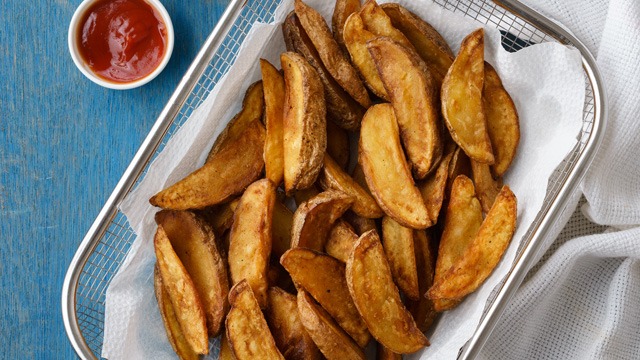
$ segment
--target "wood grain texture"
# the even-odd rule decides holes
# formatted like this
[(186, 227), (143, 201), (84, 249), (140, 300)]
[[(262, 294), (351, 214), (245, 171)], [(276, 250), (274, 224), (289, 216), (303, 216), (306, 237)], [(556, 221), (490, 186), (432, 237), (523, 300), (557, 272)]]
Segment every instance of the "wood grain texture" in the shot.
[(169, 65), (158, 78), (138, 89), (122, 91), (104, 89), (87, 80), (74, 66), (67, 49), (67, 26), (80, 0), (68, 1), (63, 0), (31, 2), (7, 0), (0, 3), (0, 107), (0, 359), (25, 358), (68, 359), (76, 357), (63, 328), (60, 303), (62, 282), (68, 266), (80, 242), (194, 57), (227, 5), (228, 0), (208, 0), (185, 3), (177, 0), (163, 0), (172, 19), (176, 33), (175, 48)]

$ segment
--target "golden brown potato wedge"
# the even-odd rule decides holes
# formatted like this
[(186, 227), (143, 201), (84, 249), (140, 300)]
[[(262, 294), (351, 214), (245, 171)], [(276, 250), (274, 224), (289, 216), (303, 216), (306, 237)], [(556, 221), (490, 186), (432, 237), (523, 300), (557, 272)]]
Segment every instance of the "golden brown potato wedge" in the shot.
[(161, 225), (159, 225), (154, 240), (154, 246), (159, 274), (162, 282), (172, 306), (175, 311), (175, 315), (183, 335), (193, 351), (198, 354), (208, 354), (208, 337), (205, 314), (198, 293), (190, 276), (173, 249), (170, 241)]
[(333, 35), (337, 43), (346, 51), (345, 43), (344, 39), (343, 32), (344, 27), (347, 20), (350, 15), (359, 11), (361, 6), (360, 0), (336, 0), (333, 14), (332, 19), (332, 29)]
[(410, 228), (404, 227), (389, 217), (382, 218), (382, 232), (384, 252), (387, 258), (393, 279), (398, 287), (409, 299), (418, 300), (420, 296), (418, 286), (418, 277), (416, 265), (416, 258), (414, 246), (414, 230)]
[(225, 262), (218, 249), (213, 231), (205, 221), (188, 211), (163, 210), (155, 214), (155, 220), (157, 224), (162, 226), (168, 237), (174, 250), (191, 278), (197, 291), (206, 317), (209, 337), (217, 337), (222, 330), (223, 321), (229, 308), (227, 298), (229, 287), (228, 277)]
[(228, 202), (221, 204), (194, 211), (195, 214), (205, 220), (213, 230), (217, 237), (221, 237), (227, 230), (231, 228), (233, 221), (233, 215), (239, 201), (239, 197)]
[(358, 237), (353, 228), (349, 223), (344, 220), (340, 219), (336, 221), (336, 222), (330, 232), (329, 237), (325, 246), (325, 252), (328, 254), (346, 264), (346, 262), (350, 253), (353, 249)]
[(218, 358), (218, 360), (235, 360), (235, 358), (231, 349), (225, 332), (223, 332), (221, 337), (220, 340), (220, 350)]
[(432, 225), (420, 193), (414, 183), (400, 143), (398, 124), (395, 119), (394, 110), (390, 104), (380, 104), (370, 108), (363, 119), (359, 145), (359, 162), (362, 167), (368, 186), (377, 202), (384, 212), (402, 225), (413, 228), (422, 229)]
[(235, 285), (231, 290), (229, 296), (229, 301), (231, 305), (231, 309), (226, 320), (226, 334), (229, 344), (234, 356), (237, 360), (252, 359), (284, 359), (277, 347), (272, 335), (251, 287), (245, 279)]
[(350, 148), (349, 135), (347, 131), (337, 125), (332, 121), (327, 121), (327, 152), (336, 162), (342, 169), (346, 169), (349, 163), (350, 157)]
[(434, 225), (438, 219), (445, 196), (445, 192), (447, 183), (449, 166), (453, 153), (449, 153), (441, 160), (435, 172), (431, 173), (425, 180), (417, 185), (421, 193), (428, 211), (429, 218)]
[(343, 214), (343, 218), (351, 225), (352, 225), (356, 233), (356, 234), (360, 235), (367, 231), (372, 230), (377, 230), (378, 227), (374, 219), (365, 218), (360, 216), (356, 214), (353, 211), (349, 210)]
[(275, 199), (275, 186), (269, 179), (262, 179), (250, 185), (242, 196), (235, 212), (233, 225), (230, 231), (230, 239), (228, 261), (232, 283), (236, 284), (245, 279), (251, 287), (261, 308), (266, 308), (267, 298), (268, 281), (267, 274), (272, 245), (272, 235), (271, 231), (273, 210)]
[(297, 300), (295, 296), (277, 287), (271, 287), (268, 292), (268, 305), (265, 315), (275, 341), (278, 348), (286, 359), (297, 360), (315, 359), (320, 360), (322, 356), (319, 350), (311, 338), (307, 333), (300, 320), (297, 307)]
[(393, 352), (384, 346), (379, 343), (377, 345), (376, 355), (376, 359), (379, 360), (402, 360), (402, 356), (401, 354), (397, 354)]
[(435, 257), (431, 250), (430, 238), (424, 230), (414, 230), (414, 247), (416, 255), (416, 265), (417, 269), (420, 298), (418, 301), (406, 300), (407, 308), (412, 315), (420, 331), (425, 332), (429, 329), (435, 319), (437, 312), (435, 311), (433, 301), (424, 295), (433, 284), (435, 264)]
[(443, 147), (440, 124), (436, 85), (421, 59), (398, 43), (386, 37), (381, 37), (368, 42), (367, 46), (377, 67), (392, 104), (400, 130), (400, 135), (415, 178), (422, 179), (436, 167), (442, 156)]
[(476, 236), (456, 262), (447, 270), (445, 274), (436, 281), (427, 294), (433, 299), (454, 299), (464, 297), (477, 289), (491, 273), (500, 260), (510, 242), (515, 230), (517, 213), (517, 199), (509, 187), (505, 185), (496, 199), (493, 206), (480, 227)]
[(298, 17), (303, 28), (318, 52), (321, 59), (328, 71), (340, 86), (354, 99), (361, 105), (367, 109), (372, 103), (367, 91), (354, 68), (339, 47), (323, 17), (314, 9), (310, 7), (300, 0), (295, 0), (295, 12)]
[(288, 195), (294, 190), (308, 188), (314, 183), (322, 165), (322, 159), (326, 150), (326, 111), (323, 85), (317, 73), (302, 56), (296, 53), (286, 52), (281, 55), (281, 61), (284, 72), (286, 94), (284, 105), (284, 177), (285, 189)]
[(295, 248), (286, 252), (281, 259), (281, 263), (291, 276), (298, 289), (302, 288), (317, 300), (320, 304), (353, 339), (362, 347), (368, 343), (371, 337), (364, 322), (358, 312), (348, 290), (345, 277), (345, 265), (333, 257), (313, 250), (301, 248)]
[(199, 356), (193, 350), (183, 334), (174, 309), (162, 284), (162, 280), (159, 273), (157, 265), (154, 270), (154, 290), (160, 312), (169, 342), (176, 353), (181, 360), (198, 360)]
[(284, 21), (283, 26), (283, 32), (288, 51), (294, 51), (300, 53), (315, 68), (323, 83), (324, 87), (327, 112), (334, 121), (341, 127), (348, 130), (355, 130), (360, 126), (360, 122), (364, 113), (364, 108), (349, 95), (333, 78), (322, 62), (320, 56), (302, 26), (295, 12), (291, 12)]
[(476, 191), (484, 213), (488, 213), (502, 187), (502, 179), (495, 180), (492, 176), (489, 165), (480, 163), (473, 160), (471, 162), (472, 176)]
[(265, 121), (266, 131), (264, 149), (264, 155), (266, 178), (270, 179), (277, 187), (283, 181), (284, 173), (284, 126), (283, 122), (285, 90), (285, 85), (283, 75), (270, 63), (264, 59), (260, 59), (260, 63), (264, 93), (265, 113)]
[(395, 353), (412, 353), (429, 344), (428, 340), (417, 327), (415, 322), (411, 315), (402, 303), (398, 290), (392, 279), (391, 271), (377, 233), (370, 230), (361, 236), (346, 264), (346, 279), (349, 291), (359, 312), (371, 333), (376, 340)]
[(285, 205), (278, 201), (276, 201), (274, 206), (272, 220), (272, 245), (271, 258), (277, 260), (291, 247), (291, 231), (293, 220), (293, 213)]
[(302, 247), (319, 251), (323, 251), (330, 231), (334, 223), (346, 210), (350, 208), (354, 201), (353, 197), (340, 191), (333, 190), (329, 190), (321, 193), (300, 205), (294, 213), (291, 236), (291, 248)]
[(260, 121), (254, 120), (235, 141), (225, 141), (224, 146), (200, 168), (178, 182), (154, 195), (149, 201), (153, 205), (161, 208), (178, 210), (199, 209), (224, 202), (243, 191), (246, 187), (259, 177), (264, 166), (263, 153), (265, 130)]
[(391, 20), (387, 15), (383, 9), (379, 6), (375, 0), (368, 0), (362, 7), (359, 13), (367, 30), (377, 36), (384, 36), (392, 39), (411, 51), (415, 51), (411, 43), (402, 32), (393, 26)]
[(482, 92), (484, 80), (484, 30), (480, 28), (467, 36), (463, 41), (458, 55), (449, 69), (443, 81), (441, 94), (442, 112), (452, 138), (465, 152), (470, 158), (482, 163), (494, 164), (494, 157), (490, 139), (488, 134), (482, 100)]
[(314, 301), (308, 293), (301, 289), (298, 293), (297, 298), (299, 316), (301, 321), (309, 335), (325, 357), (329, 360), (358, 359), (362, 360), (366, 359), (365, 355), (362, 350), (344, 330), (338, 326), (333, 318), (320, 306)]
[(499, 177), (503, 175), (509, 167), (516, 153), (520, 137), (519, 120), (517, 111), (514, 103), (510, 96), (504, 87), (499, 76), (493, 67), (485, 61), (484, 68), (484, 75), (483, 102), (488, 132), (496, 162), (491, 167), (494, 177)]

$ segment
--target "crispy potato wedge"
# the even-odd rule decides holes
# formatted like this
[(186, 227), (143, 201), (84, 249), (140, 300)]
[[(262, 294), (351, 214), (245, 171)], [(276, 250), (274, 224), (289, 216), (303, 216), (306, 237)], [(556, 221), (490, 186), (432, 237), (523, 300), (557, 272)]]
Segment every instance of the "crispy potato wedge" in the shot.
[(272, 245), (272, 235), (271, 231), (273, 212), (275, 201), (275, 186), (268, 178), (257, 181), (249, 186), (242, 196), (235, 212), (233, 225), (230, 231), (230, 239), (228, 261), (232, 283), (236, 284), (245, 279), (250, 286), (261, 308), (265, 308), (267, 303), (268, 278), (267, 274)]
[(154, 239), (154, 246), (159, 274), (168, 298), (175, 312), (176, 317), (186, 341), (194, 352), (198, 354), (208, 354), (208, 335), (206, 323), (206, 319), (202, 304), (195, 286), (190, 276), (175, 252), (167, 235), (161, 225), (159, 225)]
[(265, 113), (265, 123), (266, 131), (264, 149), (264, 155), (266, 178), (270, 179), (277, 186), (283, 181), (284, 173), (284, 126), (283, 122), (285, 90), (285, 85), (283, 75), (270, 63), (264, 59), (260, 59), (260, 63), (264, 93)]
[(484, 30), (480, 28), (467, 36), (463, 41), (458, 55), (449, 69), (443, 81), (441, 95), (442, 113), (452, 138), (465, 152), (471, 158), (482, 163), (493, 164), (495, 160), (487, 129), (482, 99), (482, 92), (484, 80)]
[(493, 67), (485, 61), (484, 68), (484, 75), (483, 102), (488, 133), (492, 145), (495, 161), (491, 168), (493, 174), (496, 178), (503, 175), (509, 167), (516, 153), (520, 137), (519, 119), (516, 107), (513, 101), (503, 85), (499, 76)]
[(385, 214), (378, 205), (373, 197), (345, 172), (340, 167), (329, 155), (325, 155), (323, 169), (320, 174), (318, 180), (319, 185), (325, 190), (330, 190), (330, 189), (342, 191), (346, 194), (353, 196), (354, 200), (351, 210), (362, 217), (369, 218), (377, 218), (381, 217)]
[(448, 178), (449, 165), (453, 156), (453, 153), (449, 153), (441, 160), (435, 172), (431, 174), (423, 181), (417, 185), (427, 208), (429, 218), (434, 225), (438, 219), (445, 196), (445, 192)]
[(218, 358), (218, 360), (235, 360), (235, 358), (231, 349), (225, 332), (223, 332), (220, 341), (220, 350)]
[(293, 220), (293, 213), (285, 205), (278, 201), (276, 201), (274, 206), (272, 218), (272, 245), (271, 258), (277, 260), (291, 247), (291, 231)]
[(350, 15), (359, 11), (361, 7), (361, 3), (360, 0), (336, 0), (334, 10), (332, 17), (332, 29), (333, 35), (337, 43), (346, 51), (345, 43), (344, 39), (343, 32), (344, 27), (347, 20)]
[(307, 292), (301, 289), (297, 295), (298, 310), (301, 322), (309, 335), (325, 357), (329, 360), (358, 359), (362, 360), (366, 359), (364, 352), (343, 329), (338, 326), (335, 321), (322, 307), (317, 304)]
[(392, 25), (403, 33), (412, 44), (422, 59), (426, 62), (431, 73), (439, 89), (446, 74), (454, 59), (453, 53), (444, 38), (429, 24), (397, 3), (387, 3), (380, 6), (391, 20)]
[(445, 274), (436, 281), (427, 294), (433, 299), (454, 299), (464, 297), (477, 289), (491, 273), (502, 257), (513, 236), (515, 230), (517, 213), (517, 201), (515, 196), (507, 185), (503, 187), (473, 240), (465, 250), (461, 257), (447, 270)]
[(379, 343), (377, 344), (376, 355), (376, 359), (379, 360), (402, 360), (402, 356), (401, 354), (397, 354), (393, 352), (384, 346)]
[(162, 226), (175, 252), (191, 278), (196, 289), (206, 317), (208, 333), (210, 337), (218, 336), (222, 329), (223, 322), (229, 307), (227, 299), (229, 288), (227, 269), (216, 243), (213, 231), (205, 221), (188, 211), (163, 210), (155, 214), (155, 220), (157, 224)]
[(372, 230), (377, 230), (378, 227), (374, 219), (365, 218), (360, 216), (356, 214), (353, 211), (349, 210), (343, 214), (343, 218), (351, 225), (352, 225), (356, 233), (356, 234), (360, 235), (367, 231)]
[(332, 121), (327, 121), (327, 152), (336, 162), (342, 169), (346, 169), (348, 167), (350, 158), (350, 146), (349, 135), (347, 131), (337, 125)]
[(221, 237), (227, 230), (231, 228), (233, 221), (233, 215), (239, 201), (239, 197), (222, 204), (216, 205), (199, 210), (194, 210), (195, 214), (205, 220), (213, 230), (217, 237)]
[(300, 0), (295, 0), (295, 12), (298, 17), (303, 28), (313, 44), (327, 70), (341, 87), (354, 99), (362, 106), (366, 108), (372, 105), (367, 91), (354, 68), (339, 47), (323, 17), (314, 9), (310, 7)]
[(300, 207), (303, 203), (320, 194), (320, 191), (317, 185), (314, 184), (314, 185), (306, 189), (297, 190), (294, 194), (294, 199), (297, 207)]
[(415, 50), (412, 44), (403, 33), (393, 26), (391, 20), (387, 15), (383, 9), (379, 6), (375, 0), (368, 0), (362, 7), (359, 13), (367, 30), (377, 36), (384, 36), (392, 39), (411, 51), (415, 51)]
[(286, 93), (284, 105), (284, 177), (285, 189), (288, 195), (295, 189), (302, 189), (310, 187), (314, 183), (322, 165), (322, 158), (326, 149), (326, 112), (323, 85), (317, 73), (302, 56), (296, 53), (286, 52), (281, 55), (281, 62), (283, 67)]
[(356, 130), (360, 125), (361, 120), (364, 113), (364, 108), (349, 95), (333, 78), (322, 62), (320, 56), (302, 26), (295, 12), (291, 12), (284, 21), (283, 26), (283, 32), (288, 51), (294, 51), (300, 53), (315, 68), (323, 83), (324, 87), (327, 112), (334, 121), (341, 127), (348, 130)]
[(268, 305), (265, 315), (275, 341), (278, 348), (286, 359), (299, 360), (315, 359), (320, 360), (322, 356), (319, 350), (311, 338), (307, 333), (300, 320), (296, 297), (277, 287), (271, 287), (268, 292)]
[(359, 162), (362, 167), (368, 186), (377, 202), (385, 213), (404, 226), (421, 229), (431, 226), (426, 207), (418, 190), (414, 183), (400, 143), (398, 124), (395, 119), (394, 110), (390, 104), (380, 104), (370, 108), (363, 119), (359, 145)]
[(259, 177), (264, 166), (263, 153), (265, 131), (263, 126), (258, 120), (254, 120), (241, 134), (235, 141), (225, 141), (221, 149), (201, 167), (173, 185), (159, 192), (149, 200), (152, 205), (163, 208), (176, 210), (199, 209), (225, 202), (234, 196), (242, 192), (245, 188)]
[(353, 228), (349, 223), (342, 219), (338, 219), (331, 230), (326, 244), (325, 245), (325, 252), (331, 256), (339, 260), (345, 264), (350, 253), (353, 249), (358, 237)]
[(321, 193), (300, 205), (294, 213), (291, 234), (291, 248), (302, 247), (319, 251), (323, 251), (330, 231), (334, 223), (346, 210), (350, 208), (354, 201), (353, 197), (340, 191), (333, 190), (329, 190)]
[(484, 213), (488, 213), (502, 187), (502, 179), (495, 180), (492, 176), (489, 165), (480, 163), (473, 160), (470, 161), (472, 172), (472, 176), (476, 191)]
[(226, 334), (229, 344), (234, 356), (237, 360), (250, 359), (284, 359), (277, 347), (257, 300), (253, 293), (252, 289), (246, 279), (234, 285), (229, 294), (229, 301), (231, 305), (231, 309), (226, 320)]
[(359, 312), (371, 333), (376, 340), (395, 353), (412, 353), (429, 344), (428, 340), (417, 327), (415, 321), (402, 303), (398, 290), (392, 279), (391, 271), (377, 233), (373, 231), (368, 231), (360, 237), (346, 264), (346, 281), (352, 298)]
[(368, 42), (367, 45), (387, 91), (395, 113), (404, 147), (411, 165), (414, 176), (419, 179), (423, 178), (436, 167), (442, 156), (443, 147), (440, 124), (436, 85), (421, 59), (398, 43), (386, 37), (381, 37)]
[(160, 312), (169, 342), (180, 359), (185, 360), (198, 360), (199, 356), (193, 350), (183, 334), (174, 309), (162, 284), (162, 280), (157, 265), (154, 270), (154, 290)]
[(418, 276), (419, 291), (420, 297), (418, 301), (406, 300), (407, 308), (412, 315), (419, 329), (424, 333), (429, 329), (435, 319), (437, 312), (435, 311), (433, 301), (424, 295), (433, 284), (435, 265), (435, 257), (431, 250), (430, 238), (424, 230), (414, 230), (414, 246), (416, 257), (416, 265)]
[(291, 276), (298, 289), (302, 288), (317, 300), (320, 304), (355, 341), (359, 346), (364, 347), (369, 341), (371, 337), (363, 320), (360, 316), (347, 287), (345, 276), (345, 265), (333, 257), (313, 250), (301, 248), (295, 248), (286, 252), (281, 259), (281, 263)]
[(387, 216), (382, 219), (382, 226), (383, 248), (389, 264), (394, 281), (398, 287), (409, 299), (418, 300), (420, 296), (418, 285), (418, 277), (416, 265), (416, 257), (414, 247), (414, 230), (410, 228), (404, 227), (396, 222), (391, 218)]

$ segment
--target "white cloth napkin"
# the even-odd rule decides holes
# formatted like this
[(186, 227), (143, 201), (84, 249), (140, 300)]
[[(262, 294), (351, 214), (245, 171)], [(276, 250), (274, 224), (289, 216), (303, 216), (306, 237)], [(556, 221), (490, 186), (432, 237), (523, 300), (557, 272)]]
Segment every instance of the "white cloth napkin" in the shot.
[(596, 58), (605, 83), (609, 104), (609, 120), (603, 143), (579, 190), (586, 200), (575, 212), (558, 238), (518, 290), (482, 352), (482, 359), (640, 359), (640, 226), (640, 89), (640, 2), (632, 0), (527, 0), (530, 5), (566, 26), (587, 45)]

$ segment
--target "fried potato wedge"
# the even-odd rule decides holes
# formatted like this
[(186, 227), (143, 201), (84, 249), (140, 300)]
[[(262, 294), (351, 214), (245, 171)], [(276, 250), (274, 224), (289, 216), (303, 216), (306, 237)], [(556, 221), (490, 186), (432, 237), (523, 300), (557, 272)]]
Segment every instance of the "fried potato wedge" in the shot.
[(302, 288), (317, 300), (320, 304), (355, 341), (359, 346), (364, 347), (369, 341), (371, 337), (364, 322), (355, 306), (348, 289), (345, 277), (345, 265), (333, 257), (313, 250), (301, 248), (295, 248), (286, 252), (281, 259), (281, 263), (291, 276), (298, 289)]
[(502, 187), (502, 179), (495, 180), (492, 176), (490, 166), (486, 164), (479, 163), (471, 159), (472, 176), (476, 191), (484, 213), (488, 213)]
[(205, 315), (200, 298), (192, 280), (173, 248), (170, 241), (161, 225), (159, 225), (154, 240), (154, 246), (159, 274), (168, 298), (175, 312), (176, 317), (186, 341), (194, 352), (198, 354), (208, 354), (208, 335)]
[(354, 68), (339, 47), (323, 17), (314, 9), (310, 7), (300, 0), (295, 0), (295, 12), (298, 17), (303, 28), (313, 44), (327, 70), (341, 87), (354, 99), (362, 106), (366, 108), (372, 105), (367, 91)]
[(345, 50), (346, 50), (343, 32), (344, 27), (347, 20), (350, 15), (359, 11), (361, 7), (361, 3), (360, 0), (336, 0), (334, 10), (332, 17), (332, 29), (333, 35), (337, 43)]
[(237, 360), (250, 359), (284, 359), (277, 347), (257, 300), (253, 293), (252, 288), (245, 279), (235, 285), (231, 290), (229, 296), (229, 301), (231, 305), (231, 309), (226, 319), (226, 335), (234, 356)]
[(176, 353), (181, 360), (198, 360), (199, 356), (193, 350), (183, 334), (174, 309), (162, 284), (162, 280), (159, 273), (157, 265), (154, 270), (154, 290), (160, 312), (169, 342)]
[(365, 109), (349, 95), (335, 80), (323, 64), (321, 59), (313, 44), (307, 35), (295, 13), (291, 12), (284, 21), (283, 26), (283, 32), (288, 51), (294, 51), (300, 53), (317, 71), (324, 86), (326, 104), (327, 112), (336, 123), (341, 127), (348, 130), (356, 130), (360, 125), (361, 120), (364, 113)]
[(394, 281), (400, 290), (409, 298), (413, 300), (418, 300), (420, 296), (418, 285), (418, 277), (416, 265), (416, 257), (414, 247), (414, 230), (410, 228), (404, 227), (396, 222), (391, 218), (387, 216), (382, 219), (382, 226), (383, 248), (389, 264)]
[(377, 230), (378, 228), (376, 223), (374, 219), (365, 218), (360, 216), (356, 214), (353, 211), (349, 210), (343, 214), (343, 218), (351, 225), (352, 225), (356, 233), (356, 234), (360, 235), (367, 231), (372, 230)]
[(312, 249), (318, 251), (323, 251), (330, 231), (334, 223), (346, 210), (350, 208), (354, 201), (353, 197), (340, 191), (334, 190), (329, 190), (321, 193), (300, 205), (296, 210), (294, 214), (291, 235), (291, 248), (302, 247)]
[(484, 68), (484, 75), (483, 102), (488, 132), (496, 162), (490, 167), (495, 178), (502, 176), (509, 167), (516, 153), (520, 138), (519, 117), (514, 103), (510, 96), (504, 87), (499, 76), (493, 67), (485, 61)]
[(428, 293), (432, 299), (453, 299), (463, 297), (473, 292), (486, 280), (500, 260), (511, 240), (515, 231), (517, 212), (517, 201), (515, 196), (507, 185), (503, 187), (473, 240), (465, 250), (462, 256), (447, 270), (445, 274), (436, 281)]
[(416, 257), (416, 265), (418, 276), (418, 281), (420, 298), (416, 301), (410, 300), (406, 300), (407, 308), (412, 315), (419, 329), (424, 333), (430, 328), (437, 315), (432, 300), (424, 296), (433, 283), (435, 267), (435, 257), (431, 250), (430, 238), (424, 230), (414, 230), (414, 246)]
[(229, 289), (228, 275), (225, 263), (216, 244), (214, 232), (206, 222), (191, 212), (187, 211), (162, 210), (155, 215), (156, 224), (161, 225), (168, 237), (175, 252), (191, 278), (196, 289), (206, 317), (208, 332), (210, 337), (218, 336), (221, 331), (225, 316), (229, 309), (227, 297)]
[(236, 284), (245, 279), (250, 286), (261, 308), (265, 308), (267, 304), (267, 298), (268, 280), (267, 273), (272, 244), (272, 235), (271, 231), (273, 211), (275, 200), (275, 186), (268, 178), (257, 181), (249, 186), (242, 196), (235, 212), (233, 225), (230, 231), (230, 239), (228, 260), (230, 273), (233, 284)]
[(383, 9), (379, 6), (375, 0), (368, 0), (362, 7), (359, 13), (367, 30), (377, 36), (384, 36), (392, 39), (411, 51), (415, 51), (412, 44), (403, 33), (393, 26), (391, 20), (387, 15)]
[(441, 160), (435, 172), (431, 173), (426, 179), (417, 185), (428, 211), (428, 216), (432, 223), (436, 223), (438, 219), (445, 196), (446, 187), (448, 178), (449, 165), (453, 156), (453, 153), (449, 153)]
[(380, 6), (391, 20), (392, 25), (403, 33), (412, 44), (422, 59), (426, 62), (431, 73), (439, 89), (446, 74), (454, 59), (453, 53), (444, 38), (429, 24), (402, 6), (396, 3), (387, 3)]
[(346, 169), (348, 167), (350, 158), (350, 146), (349, 135), (347, 131), (337, 125), (332, 121), (327, 121), (327, 152), (336, 162), (342, 169)]
[(285, 189), (288, 194), (295, 189), (302, 189), (310, 187), (314, 183), (322, 165), (322, 159), (326, 150), (326, 112), (323, 85), (317, 73), (302, 56), (296, 53), (286, 52), (281, 55), (281, 62), (283, 67), (286, 93), (284, 105), (284, 179)]
[(325, 245), (325, 252), (331, 256), (339, 260), (345, 264), (350, 253), (353, 249), (358, 237), (353, 228), (346, 220), (338, 219), (331, 230), (326, 244)]
[(377, 341), (395, 353), (412, 353), (429, 344), (428, 340), (417, 327), (415, 322), (411, 315), (403, 305), (397, 288), (393, 281), (391, 271), (382, 246), (376, 232), (370, 231), (361, 235), (346, 265), (346, 279), (350, 294), (360, 314), (364, 320), (370, 332)]
[(265, 121), (266, 131), (264, 149), (264, 155), (266, 178), (270, 179), (277, 186), (283, 181), (284, 173), (284, 126), (283, 122), (285, 90), (285, 85), (283, 75), (270, 63), (264, 59), (260, 59), (260, 64), (262, 76), (265, 108)]
[(268, 305), (265, 315), (268, 324), (276, 344), (278, 348), (286, 359), (297, 360), (320, 360), (322, 356), (319, 350), (305, 329), (300, 320), (296, 297), (277, 287), (271, 287), (268, 291)]
[(278, 260), (291, 246), (291, 231), (293, 220), (293, 213), (285, 205), (278, 201), (276, 201), (273, 209), (272, 222), (272, 245), (271, 258)]
[(241, 192), (250, 184), (259, 177), (264, 166), (263, 153), (265, 130), (260, 121), (254, 120), (235, 141), (226, 141), (220, 150), (200, 168), (195, 171), (173, 185), (159, 192), (149, 200), (152, 205), (163, 208), (176, 210), (199, 209), (225, 202)]
[(359, 162), (362, 167), (369, 188), (377, 202), (385, 213), (404, 226), (418, 229), (422, 229), (432, 225), (420, 193), (414, 183), (400, 143), (399, 131), (392, 106), (388, 104), (380, 104), (370, 108), (363, 119), (359, 144)]
[(379, 360), (402, 360), (402, 356), (401, 354), (397, 354), (393, 352), (384, 346), (379, 343), (377, 344), (376, 355), (376, 359)]
[(301, 322), (309, 335), (325, 357), (329, 360), (358, 359), (364, 360), (366, 358), (364, 353), (358, 345), (335, 321), (323, 308), (316, 303), (308, 293), (301, 289), (297, 295), (298, 310)]
[(443, 147), (440, 124), (436, 85), (421, 59), (398, 43), (385, 36), (368, 41), (367, 45), (387, 91), (400, 129), (400, 135), (415, 178), (422, 179), (436, 167), (442, 156)]
[(467, 36), (463, 41), (458, 55), (449, 69), (443, 81), (441, 95), (442, 113), (452, 138), (465, 152), (470, 158), (482, 163), (493, 164), (495, 160), (487, 129), (482, 99), (482, 92), (484, 81), (484, 30), (480, 28)]

